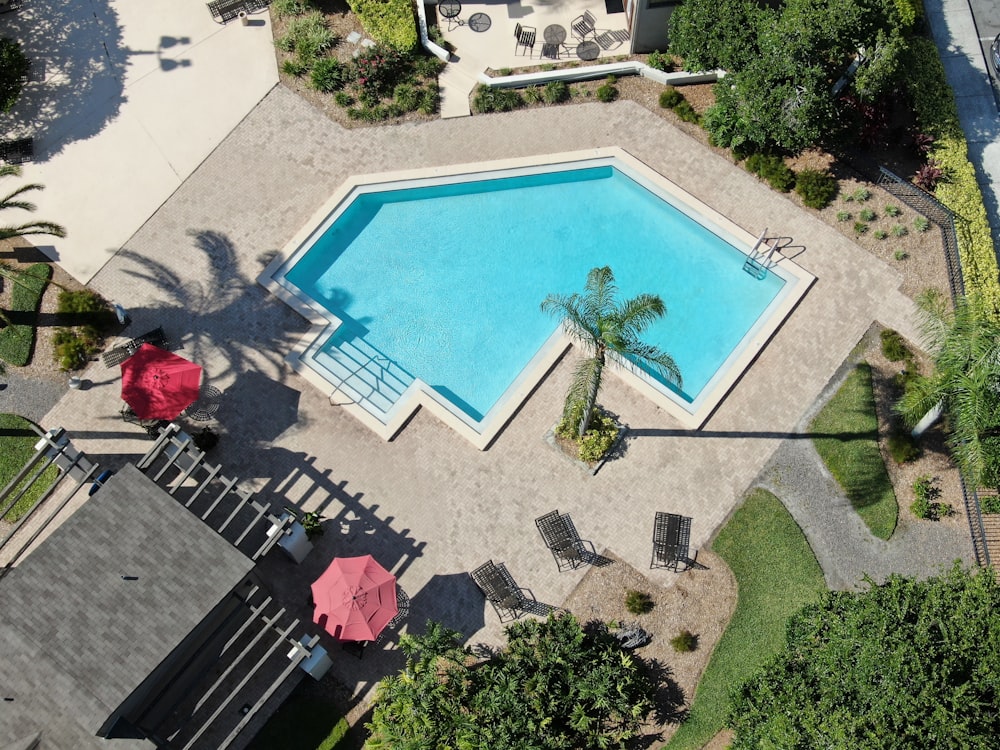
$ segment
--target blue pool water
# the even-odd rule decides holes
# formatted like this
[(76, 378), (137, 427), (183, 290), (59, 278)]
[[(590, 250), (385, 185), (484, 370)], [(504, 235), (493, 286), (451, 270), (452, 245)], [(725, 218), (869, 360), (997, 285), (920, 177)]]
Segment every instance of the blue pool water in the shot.
[(659, 294), (669, 314), (649, 328), (643, 339), (672, 354), (684, 379), (679, 395), (689, 402), (696, 398), (780, 291), (784, 281), (771, 272), (761, 281), (742, 270), (744, 255), (719, 236), (611, 166), (359, 194), (284, 276), (290, 282), (345, 323), (322, 347), (327, 350), (358, 338), (404, 373), (425, 381), (477, 421), (483, 418), (559, 324), (539, 308), (547, 294), (582, 292), (588, 271), (597, 266), (611, 266), (623, 299), (642, 293)]

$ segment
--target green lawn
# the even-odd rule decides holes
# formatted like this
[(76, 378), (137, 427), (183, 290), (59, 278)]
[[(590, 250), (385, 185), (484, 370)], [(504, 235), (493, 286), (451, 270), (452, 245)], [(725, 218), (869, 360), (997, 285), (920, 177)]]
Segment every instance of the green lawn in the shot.
[(4, 311), (15, 323), (0, 328), (0, 359), (11, 365), (24, 366), (30, 362), (35, 340), (35, 319), (46, 285), (52, 274), (52, 268), (48, 264), (38, 263), (29, 267), (20, 275), (18, 284), (9, 279), (4, 279), (4, 283), (10, 287), (10, 309)]
[(285, 702), (249, 744), (247, 750), (274, 750), (278, 748), (285, 750), (335, 750), (349, 728), (348, 724), (332, 706), (316, 698), (303, 696), (297, 689)]
[[(40, 437), (31, 429), (32, 423), (22, 417), (11, 414), (0, 413), (0, 488), (5, 487), (21, 469), (34, 453), (34, 447)], [(55, 467), (51, 465), (27, 493), (19, 501), (5, 517), (8, 522), (16, 522), (33, 507), (42, 493), (55, 481), (58, 471)]]
[(803, 533), (777, 497), (758, 488), (745, 501), (717, 536), (711, 547), (731, 568), (738, 584), (738, 602), (733, 617), (716, 648), (698, 686), (688, 718), (667, 745), (668, 750), (694, 750), (701, 747), (723, 728), (728, 708), (729, 691), (740, 684), (783, 646), (785, 624), (788, 618), (805, 604), (817, 601), (826, 588), (821, 569)]
[(882, 539), (889, 539), (897, 524), (898, 504), (877, 443), (877, 424), (870, 366), (861, 362), (810, 425), (814, 445), (832, 475), (837, 481), (873, 535)]

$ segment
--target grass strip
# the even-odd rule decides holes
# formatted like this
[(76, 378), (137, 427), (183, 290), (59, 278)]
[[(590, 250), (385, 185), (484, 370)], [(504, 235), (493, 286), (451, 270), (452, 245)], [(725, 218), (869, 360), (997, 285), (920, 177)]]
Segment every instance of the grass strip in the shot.
[(890, 538), (897, 524), (898, 504), (877, 441), (878, 428), (870, 366), (862, 361), (855, 369), (810, 425), (814, 445), (825, 464), (873, 535), (885, 541)]
[(30, 266), (20, 274), (16, 282), (8, 278), (3, 281), (11, 287), (11, 306), (7, 314), (28, 313), (31, 323), (16, 322), (0, 329), (0, 358), (10, 365), (25, 366), (30, 362), (34, 347), (36, 332), (35, 321), (45, 288), (52, 275), (52, 267), (42, 262)]
[(247, 750), (272, 750), (277, 747), (289, 750), (335, 750), (349, 729), (348, 723), (328, 704), (314, 697), (302, 696), (297, 689), (282, 705), (249, 744)]
[[(35, 453), (35, 445), (40, 438), (32, 428), (33, 423), (22, 417), (7, 413), (0, 413), (0, 490), (9, 483)], [(56, 479), (58, 472), (55, 466), (50, 466), (4, 517), (5, 521), (14, 523), (26, 514)], [(24, 486), (19, 484), (17, 490)]]
[(786, 620), (806, 604), (818, 601), (826, 586), (821, 569), (802, 531), (777, 497), (763, 489), (755, 489), (716, 537), (711, 547), (730, 567), (738, 583), (738, 601), (733, 617), (715, 649), (697, 688), (688, 718), (666, 746), (667, 750), (693, 750), (700, 748), (724, 727), (729, 705), (729, 694), (783, 647)]

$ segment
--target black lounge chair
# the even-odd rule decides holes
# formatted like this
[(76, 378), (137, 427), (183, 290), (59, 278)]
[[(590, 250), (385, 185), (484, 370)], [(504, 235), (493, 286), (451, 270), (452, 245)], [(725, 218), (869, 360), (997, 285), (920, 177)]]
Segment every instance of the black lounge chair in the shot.
[(529, 57), (533, 50), (536, 40), (536, 29), (533, 27), (527, 27), (523, 26), (518, 22), (515, 27), (515, 36), (516, 40), (515, 55), (522, 46), (528, 51)]
[(491, 560), (470, 573), (471, 578), (490, 602), (502, 622), (519, 618), (523, 610), (528, 604), (528, 599), (525, 595), (524, 590), (518, 586), (503, 563), (497, 565)]
[(263, 10), (268, 7), (270, 0), (215, 0), (206, 4), (214, 20), (219, 23), (224, 24), (239, 17), (241, 12), (247, 14)]
[(561, 514), (556, 510), (535, 519), (535, 523), (546, 545), (552, 553), (560, 572), (566, 569), (574, 569), (587, 562), (589, 557), (593, 556), (593, 550), (588, 550), (586, 542), (580, 538), (571, 519), (568, 514)]
[(592, 35), (596, 35), (596, 19), (589, 11), (585, 11), (583, 14), (573, 19), (571, 23), (571, 29), (573, 36), (581, 41), (585, 40)]
[(657, 512), (655, 516), (653, 539), (653, 552), (650, 568), (668, 568), (678, 572), (682, 562), (687, 568), (690, 564), (689, 553), (691, 518), (671, 513)]
[(134, 354), (145, 342), (162, 348), (168, 343), (161, 325), (160, 327), (131, 340), (102, 354), (102, 359), (106, 367), (110, 368), (119, 365)]
[(8, 164), (19, 164), (33, 160), (34, 156), (33, 145), (33, 137), (28, 137), (14, 140), (0, 141), (0, 160)]

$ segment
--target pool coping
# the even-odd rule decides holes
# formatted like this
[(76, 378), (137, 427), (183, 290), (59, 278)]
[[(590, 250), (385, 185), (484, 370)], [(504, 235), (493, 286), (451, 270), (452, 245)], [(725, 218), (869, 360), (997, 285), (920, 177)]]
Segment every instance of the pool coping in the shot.
[[(324, 378), (304, 360), (312, 346), (332, 334), (343, 321), (314, 302), (303, 298), (278, 279), (314, 238), (324, 231), (359, 189), (387, 190), (408, 182), (436, 178), (457, 183), (465, 178), (489, 179), (489, 173), (544, 167), (575, 169), (614, 163), (639, 184), (668, 194), (681, 210), (696, 213), (730, 237), (730, 244), (748, 256), (759, 239), (620, 147), (604, 147), (580, 151), (371, 174), (356, 175), (346, 180), (297, 232), (257, 278), (258, 283), (309, 321), (311, 328), (300, 337), (284, 360), (298, 373), (386, 441), (391, 440), (421, 406), (484, 451), (574, 343), (559, 325), (476, 428), (472, 419), (458, 415), (446, 398), (416, 377), (381, 420), (356, 401), (348, 390)], [(780, 253), (773, 254), (770, 267), (793, 283), (766, 309), (735, 351), (694, 400), (691, 410), (685, 408), (632, 368), (610, 360), (607, 367), (689, 429), (700, 429), (777, 331), (814, 282), (816, 278)]]

